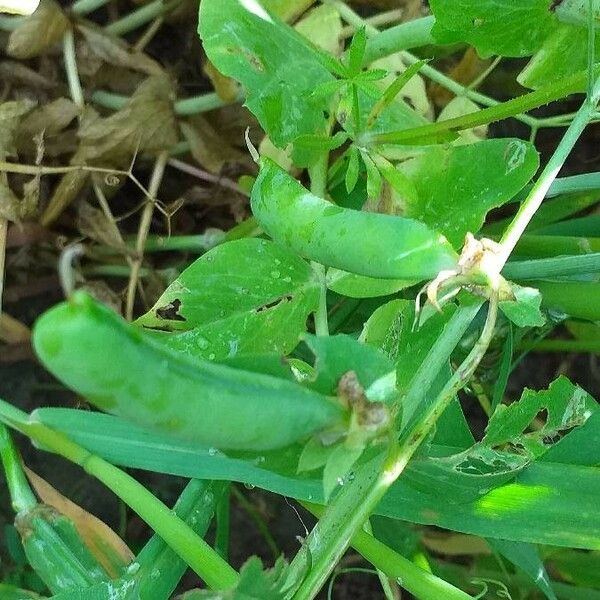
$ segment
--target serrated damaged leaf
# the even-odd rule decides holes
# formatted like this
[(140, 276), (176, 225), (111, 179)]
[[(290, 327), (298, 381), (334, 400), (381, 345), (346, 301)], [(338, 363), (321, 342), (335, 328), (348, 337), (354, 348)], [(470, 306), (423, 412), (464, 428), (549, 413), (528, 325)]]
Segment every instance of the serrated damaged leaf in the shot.
[(494, 448), (508, 445), (523, 449), (526, 453), (536, 457), (540, 456), (572, 429), (583, 425), (597, 409), (597, 404), (586, 391), (570, 382), (566, 377), (561, 376), (551, 384), (547, 390), (535, 391), (525, 389), (520, 400), (509, 405), (499, 405), (490, 419), (483, 442), (488, 446)]
[(241, 82), (246, 92), (246, 104), (256, 117), (275, 145), (283, 147), (301, 135), (323, 134), (326, 130), (328, 102), (327, 98), (315, 98), (311, 92), (320, 84), (334, 79), (320, 61), (319, 51), (298, 33), (262, 9), (253, 11), (246, 4), (231, 0), (206, 0), (201, 3), (199, 32), (209, 59), (222, 73)]
[(245, 239), (218, 246), (193, 263), (169, 286), (150, 311), (138, 319), (137, 324), (143, 327), (157, 339), (170, 347), (191, 355), (219, 360), (245, 354), (272, 352), (286, 354), (298, 344), (300, 334), (306, 331), (307, 317), (317, 308), (319, 293), (318, 281), (307, 263), (280, 246), (268, 241), (256, 239)]

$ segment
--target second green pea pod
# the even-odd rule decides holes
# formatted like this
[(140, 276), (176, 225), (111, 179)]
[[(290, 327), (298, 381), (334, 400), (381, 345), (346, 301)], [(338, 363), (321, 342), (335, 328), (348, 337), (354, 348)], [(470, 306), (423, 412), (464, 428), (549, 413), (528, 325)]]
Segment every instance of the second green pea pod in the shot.
[(369, 277), (420, 281), (435, 278), (441, 270), (456, 268), (458, 256), (445, 238), (419, 221), (407, 218), (343, 208), (314, 195), (270, 159), (261, 159), (260, 172), (253, 188), (251, 202), (254, 215), (265, 231), (277, 242), (290, 248), (302, 256), (322, 264)]
[(262, 451), (283, 447), (308, 438), (323, 430), (344, 431), (348, 417), (344, 408), (336, 400), (317, 393), (291, 381), (178, 355), (152, 339), (141, 329), (130, 324), (83, 292), (76, 292), (69, 300), (51, 309), (38, 320), (33, 329), (33, 345), (42, 362), (57, 378), (102, 410), (156, 430), (197, 442), (201, 446), (235, 450)]

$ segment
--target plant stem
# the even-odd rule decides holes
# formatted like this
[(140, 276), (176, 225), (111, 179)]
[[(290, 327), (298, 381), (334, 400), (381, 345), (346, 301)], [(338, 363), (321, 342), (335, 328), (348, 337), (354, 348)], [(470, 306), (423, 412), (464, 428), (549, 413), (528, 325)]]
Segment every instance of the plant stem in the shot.
[[(319, 278), (320, 282), (320, 289), (319, 304), (315, 316), (315, 333), (319, 336), (329, 336), (327, 301), (327, 294), (326, 271), (325, 266), (315, 262), (311, 262), (312, 268)], [(327, 190), (327, 179), (329, 160), (329, 152), (325, 152), (319, 159), (315, 165), (309, 169), (310, 183), (310, 189), (313, 194), (322, 198), (326, 198)], [(330, 118), (328, 129), (328, 134), (334, 122)]]
[[(354, 479), (343, 486), (307, 539), (301, 550), (290, 564), (290, 573), (295, 574), (302, 573), (309, 555), (311, 562), (311, 568), (294, 600), (308, 600), (313, 598), (345, 551), (351, 539), (363, 526), (383, 496), (403, 470), (412, 453), (403, 455), (404, 449), (393, 442), (384, 459), (380, 454), (357, 468), (354, 474)], [(423, 367), (417, 373), (413, 379), (409, 393), (415, 399), (426, 395), (436, 375), (445, 363), (479, 310), (481, 302), (458, 309), (423, 363)], [(448, 402), (444, 395), (443, 402)]]
[(476, 112), (418, 127), (394, 132), (390, 132), (365, 136), (365, 142), (372, 144), (407, 144), (416, 140), (430, 139), (448, 132), (457, 132), (512, 117), (516, 117), (520, 114), (563, 98), (571, 94), (582, 91), (585, 85), (585, 73), (577, 73), (548, 86)]
[(8, 430), (5, 425), (0, 424), (0, 454), (13, 509), (17, 514), (23, 511), (30, 510), (38, 504), (37, 500), (30, 487), (24, 472), (22, 468), (21, 459)]
[(583, 255), (600, 252), (600, 237), (585, 237), (550, 235), (540, 235), (528, 234), (522, 236), (515, 247), (513, 254), (524, 256), (553, 256), (569, 254), (575, 255), (579, 254)]
[(77, 66), (74, 36), (73, 30), (69, 27), (66, 31), (63, 38), (63, 54), (67, 79), (71, 97), (74, 103), (82, 110), (85, 104), (83, 91), (80, 80)]
[(88, 14), (109, 3), (112, 0), (78, 0), (72, 4), (70, 10), (71, 13), (83, 16)]
[[(211, 92), (181, 100), (175, 102), (174, 107), (175, 113), (181, 116), (197, 114), (214, 110), (232, 104), (229, 102), (223, 101), (215, 92)], [(91, 100), (101, 106), (114, 110), (118, 110), (124, 107), (129, 100), (129, 97), (101, 90), (92, 93)]]
[(377, 60), (394, 54), (403, 51), (434, 44), (436, 43), (431, 32), (435, 19), (430, 16), (413, 20), (384, 30), (367, 42), (363, 64), (368, 64)]
[[(365, 21), (371, 26), (378, 27), (401, 21), (404, 11), (404, 10), (400, 8), (398, 9), (391, 9), (365, 18)], [(356, 27), (349, 25), (342, 29), (341, 36), (342, 39), (346, 39), (352, 37), (356, 31)]]
[(600, 89), (600, 78), (594, 83), (592, 94), (588, 95), (564, 135), (552, 156), (521, 206), (515, 217), (506, 230), (500, 241), (501, 248), (497, 258), (499, 265), (503, 266), (521, 237), (530, 221), (541, 204), (550, 187), (595, 111)]
[(397, 476), (398, 460), (397, 462), (398, 446), (394, 443), (385, 455), (380, 452), (355, 469), (353, 480), (345, 483), (330, 505), (325, 510), (322, 516), (305, 541), (301, 549), (290, 564), (290, 573), (294, 576), (304, 573), (307, 563), (311, 567), (294, 596), (294, 600), (312, 600), (318, 593), (349, 545), (351, 540), (360, 530)]
[[(351, 544), (360, 554), (388, 577), (397, 581), (406, 590), (420, 600), (472, 600), (471, 596), (429, 572), (422, 569), (406, 558), (390, 548), (365, 531), (360, 530), (352, 537)], [(302, 502), (304, 507), (318, 517), (323, 515), (325, 508), (306, 502)]]
[(498, 297), (497, 292), (493, 291), (489, 303), (487, 318), (480, 337), (474, 345), (470, 352), (448, 381), (433, 403), (425, 409), (424, 413), (418, 418), (418, 422), (412, 427), (405, 429), (400, 441), (402, 449), (399, 455), (399, 462), (406, 465), (420, 444), (435, 424), (437, 420), (448, 406), (459, 390), (463, 388), (475, 371), (484, 356), (493, 337), (497, 317), (498, 305)]
[(168, 152), (162, 152), (156, 160), (148, 188), (149, 196), (143, 210), (138, 231), (136, 246), (136, 255), (131, 264), (131, 271), (128, 285), (126, 307), (126, 318), (131, 321), (133, 317), (134, 304), (140, 269), (143, 261), (145, 244), (150, 228), (156, 200), (169, 157)]
[(172, 0), (168, 1), (156, 0), (144, 5), (105, 27), (105, 31), (116, 36), (121, 36), (143, 26), (158, 17), (166, 15), (171, 12), (181, 4), (182, 0)]
[(12, 428), (24, 434), (45, 450), (58, 454), (80, 466), (86, 472), (101, 481), (136, 512), (212, 589), (229, 589), (237, 584), (238, 574), (201, 538), (166, 506), (128, 474), (79, 446), (63, 435), (32, 419), (28, 415), (0, 399), (0, 420)]
[(459, 343), (469, 326), (476, 316), (482, 305), (482, 301), (469, 305), (459, 307), (443, 329), (436, 342), (432, 347), (412, 378), (409, 389), (403, 401), (403, 429), (407, 427), (416, 411), (424, 402), (432, 385), (443, 367), (448, 361), (451, 354)]
[(502, 274), (509, 279), (540, 279), (552, 277), (563, 277), (571, 275), (580, 275), (600, 272), (600, 252), (595, 253), (571, 256), (560, 256), (549, 258), (533, 260), (526, 260), (514, 262), (510, 262), (505, 265)]

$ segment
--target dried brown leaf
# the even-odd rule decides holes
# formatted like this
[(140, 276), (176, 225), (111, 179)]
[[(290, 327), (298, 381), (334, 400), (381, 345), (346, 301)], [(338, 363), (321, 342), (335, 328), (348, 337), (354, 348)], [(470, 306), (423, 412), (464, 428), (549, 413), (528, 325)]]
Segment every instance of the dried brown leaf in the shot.
[(35, 13), (23, 21), (21, 25), (11, 33), (8, 44), (7, 53), (14, 58), (25, 59), (32, 58), (44, 54), (58, 42), (61, 41), (70, 24), (68, 18), (57, 3), (53, 0), (43, 0)]
[(245, 160), (245, 155), (239, 150), (229, 145), (215, 129), (211, 125), (205, 117), (197, 116), (187, 122), (180, 123), (180, 127), (183, 135), (190, 145), (190, 151), (195, 160), (204, 168), (210, 172), (215, 173), (220, 173), (224, 164), (230, 162), (239, 162)]
[(140, 85), (125, 107), (107, 118), (92, 119), (82, 122), (79, 133), (81, 141), (81, 156), (87, 161), (94, 161), (110, 159), (112, 164), (128, 160), (138, 150), (142, 153), (154, 155), (159, 152), (169, 149), (179, 141), (177, 124), (173, 108), (174, 94), (171, 80), (164, 76), (156, 76), (147, 79)]
[(0, 104), (0, 157), (12, 156), (16, 154), (16, 149), (14, 143), (14, 137), (20, 122), (24, 115), (31, 111), (35, 105), (33, 102), (24, 100), (22, 101), (11, 101)]
[(77, 26), (78, 31), (82, 34), (90, 52), (102, 61), (117, 66), (122, 67), (152, 75), (156, 75), (162, 73), (162, 68), (158, 63), (147, 56), (143, 53), (135, 50), (128, 46), (124, 41), (117, 37), (109, 34), (99, 28), (81, 24)]
[(36, 177), (24, 184), (24, 191), (22, 199), (17, 196), (10, 187), (4, 178), (0, 178), (0, 217), (9, 221), (19, 223), (22, 221), (31, 219), (36, 215), (39, 201), (39, 178)]
[(16, 319), (5, 313), (0, 313), (0, 339), (6, 343), (11, 345), (25, 343), (29, 341), (31, 334), (30, 329), (25, 325)]
[(95, 241), (113, 248), (125, 251), (121, 236), (114, 222), (110, 222), (104, 212), (91, 206), (88, 202), (81, 202), (78, 208), (77, 229), (84, 235)]
[(52, 507), (72, 520), (81, 537), (89, 549), (98, 561), (112, 577), (117, 577), (119, 574), (115, 566), (125, 567), (134, 560), (134, 555), (122, 539), (109, 527), (105, 523), (64, 496), (46, 481), (25, 466), (25, 471), (33, 488), (44, 503)]
[(203, 71), (212, 83), (216, 93), (224, 102), (234, 102), (239, 97), (240, 91), (240, 85), (233, 79), (224, 75), (218, 71), (210, 61), (206, 61), (203, 66)]
[(4, 82), (18, 85), (22, 85), (35, 90), (51, 90), (57, 86), (56, 82), (21, 63), (21, 62), (10, 60), (5, 60), (0, 62), (0, 80)]
[(42, 134), (45, 141), (49, 138), (57, 135), (69, 125), (80, 113), (78, 106), (71, 101), (65, 98), (59, 98), (31, 111), (20, 123), (16, 135), (16, 142), (19, 152), (30, 154), (35, 153), (36, 145), (34, 138)]

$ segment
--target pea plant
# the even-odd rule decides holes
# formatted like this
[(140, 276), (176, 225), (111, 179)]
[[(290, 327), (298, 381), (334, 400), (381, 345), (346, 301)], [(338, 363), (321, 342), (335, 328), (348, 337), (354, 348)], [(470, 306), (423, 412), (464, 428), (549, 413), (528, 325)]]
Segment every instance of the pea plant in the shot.
[[(247, 132), (247, 145), (257, 170), (239, 184), (248, 185), (252, 217), (214, 241), (211, 248), (178, 275), (146, 313), (128, 321), (70, 282), (72, 253), (66, 252), (60, 268), (68, 297), (36, 320), (32, 340), (36, 355), (48, 371), (100, 411), (42, 407), (29, 414), (0, 400), (0, 422), (31, 439), (39, 449), (61, 455), (104, 483), (154, 530), (155, 536), (134, 556), (107, 534), (91, 549), (70, 517), (37, 501), (7, 428), (0, 429), (0, 451), (26, 557), (55, 599), (169, 599), (189, 567), (207, 586), (184, 593), (181, 599), (311, 600), (322, 592), (350, 546), (363, 556), (379, 576), (384, 598), (400, 598), (400, 589), (421, 600), (493, 598), (598, 598), (600, 586), (594, 573), (600, 551), (598, 404), (586, 391), (562, 375), (543, 390), (524, 389), (518, 400), (507, 393), (508, 378), (530, 349), (598, 352), (600, 246), (596, 206), (600, 179), (595, 173), (556, 178), (584, 130), (598, 118), (597, 23), (600, 4), (594, 0), (430, 0), (431, 15), (382, 29), (339, 0), (297, 3), (250, 0), (201, 0), (198, 31), (206, 55), (221, 78), (236, 84), (265, 135)], [(214, 513), (227, 511), (229, 482), (255, 486), (291, 499), (315, 516), (315, 524), (298, 545), (297, 553), (268, 566), (251, 556), (238, 573), (204, 538)], [(414, 532), (427, 526), (448, 530), (487, 549), (474, 571), (430, 558), (435, 537), (426, 545)], [(528, 59), (516, 79), (526, 91), (502, 102), (476, 90), (503, 58)], [(468, 85), (436, 68), (434, 60), (459, 48), (492, 60), (477, 84)], [(191, 479), (172, 511), (123, 469), (141, 469)], [(530, 129), (530, 138), (490, 136), (488, 125), (512, 117)], [(581, 107), (574, 113), (532, 117), (530, 111), (571, 96)], [(435, 119), (427, 100), (425, 80), (455, 97)], [(474, 435), (460, 399), (473, 398), (486, 421), (484, 433)], [(561, 130), (558, 144), (542, 161), (535, 145), (540, 129)], [(6, 585), (3, 597), (20, 600), (39, 596)], [(353, 31), (347, 45), (340, 44), (343, 22)], [(555, 331), (569, 331), (572, 339), (548, 338)], [(305, 15), (294, 27), (290, 11)], [(221, 518), (217, 535), (230, 535)]]

